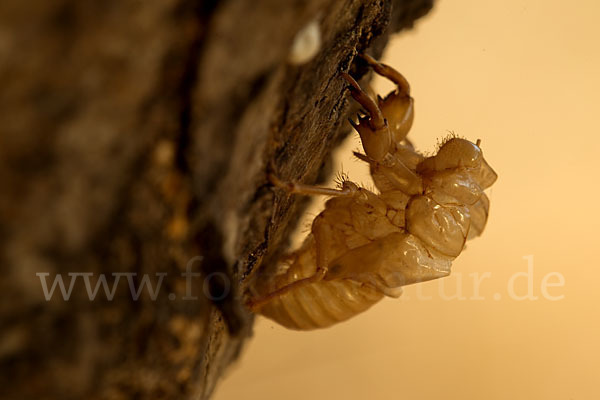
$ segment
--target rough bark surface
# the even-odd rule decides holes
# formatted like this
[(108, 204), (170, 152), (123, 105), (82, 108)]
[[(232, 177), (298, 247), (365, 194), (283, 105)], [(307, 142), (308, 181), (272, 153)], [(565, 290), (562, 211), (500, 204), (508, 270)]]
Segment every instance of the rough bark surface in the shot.
[[(204, 1), (170, 0), (152, 2), (128, 0), (4, 0), (0, 7), (0, 238), (2, 270), (0, 282), (0, 399), (157, 398), (208, 399), (222, 371), (237, 357), (251, 330), (253, 319), (239, 303), (245, 281), (257, 267), (285, 247), (287, 236), (301, 212), (302, 201), (271, 190), (266, 180), (267, 166), (272, 162), (282, 178), (314, 183), (325, 165), (331, 150), (347, 132), (344, 123), (351, 106), (340, 71), (349, 71), (359, 78), (365, 71), (355, 54), (365, 51), (379, 57), (390, 33), (408, 27), (431, 7), (431, 0)], [(296, 33), (314, 19), (318, 20), (323, 41), (319, 53), (305, 65), (291, 65), (286, 61)], [(135, 301), (127, 283), (139, 286), (146, 275), (155, 288), (161, 278), (157, 274), (166, 274), (154, 301), (147, 290)], [(45, 279), (49, 288), (60, 273), (67, 289), (74, 282), (70, 300), (64, 301), (58, 286), (48, 302), (40, 284)], [(102, 288), (91, 302), (84, 283), (87, 277), (93, 289), (103, 273), (110, 289), (116, 281), (114, 299), (108, 300)], [(180, 274), (189, 267), (203, 275), (186, 281)], [(196, 300), (184, 299), (190, 289)]]

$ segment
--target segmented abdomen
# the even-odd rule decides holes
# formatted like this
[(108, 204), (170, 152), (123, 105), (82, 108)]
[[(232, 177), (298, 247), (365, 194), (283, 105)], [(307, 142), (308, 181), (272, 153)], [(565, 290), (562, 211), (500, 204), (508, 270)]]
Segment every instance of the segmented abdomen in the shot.
[[(298, 287), (274, 298), (260, 308), (259, 313), (291, 329), (307, 330), (327, 327), (350, 318), (366, 310), (383, 298), (383, 294), (372, 287), (352, 280), (345, 279), (341, 280), (327, 281), (323, 280)], [(295, 253), (296, 258), (286, 271), (273, 277), (270, 283), (271, 290), (313, 275), (316, 270), (315, 244), (312, 235), (310, 235), (302, 248)]]
[(306, 330), (326, 327), (348, 319), (366, 310), (381, 299), (384, 296), (373, 288), (351, 280), (343, 280), (339, 281), (322, 281), (304, 286), (288, 292), (266, 304), (259, 312), (265, 316), (291, 329)]

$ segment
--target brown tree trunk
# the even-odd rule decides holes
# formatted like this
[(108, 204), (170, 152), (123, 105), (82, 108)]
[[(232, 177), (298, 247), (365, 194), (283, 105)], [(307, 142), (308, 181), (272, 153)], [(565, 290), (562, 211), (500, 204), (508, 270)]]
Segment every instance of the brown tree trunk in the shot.
[[(408, 27), (431, 7), (431, 0), (190, 1), (4, 0), (0, 6), (0, 228), (2, 273), (0, 277), (0, 398), (13, 399), (137, 398), (208, 399), (222, 371), (236, 358), (251, 332), (253, 318), (241, 307), (240, 297), (245, 279), (258, 265), (282, 249), (302, 207), (297, 199), (275, 196), (264, 176), (272, 161), (281, 177), (314, 183), (331, 150), (347, 131), (344, 123), (351, 105), (340, 72), (349, 70), (358, 77), (365, 72), (355, 54), (365, 51), (379, 57), (390, 33)], [(295, 34), (312, 21), (319, 23), (322, 43), (316, 56), (302, 65), (287, 62)], [(102, 275), (117, 288), (111, 301), (102, 288), (91, 301), (84, 280), (89, 279), (92, 290)], [(45, 281), (48, 291), (59, 275), (67, 288), (74, 282), (68, 301), (57, 286), (49, 301), (42, 288)], [(146, 276), (157, 291), (154, 301), (146, 286), (137, 301), (128, 284), (139, 288)], [(203, 276), (182, 277), (188, 267)]]

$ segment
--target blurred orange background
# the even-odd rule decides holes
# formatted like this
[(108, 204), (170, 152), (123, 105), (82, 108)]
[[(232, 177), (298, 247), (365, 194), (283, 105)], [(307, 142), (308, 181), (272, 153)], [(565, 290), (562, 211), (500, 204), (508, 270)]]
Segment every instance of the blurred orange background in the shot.
[[(406, 288), (400, 300), (387, 299), (356, 318), (323, 331), (292, 332), (258, 316), (254, 335), (240, 359), (217, 388), (216, 399), (418, 399), (600, 399), (600, 304), (599, 279), (600, 219), (597, 203), (599, 196), (600, 150), (600, 2), (588, 0), (570, 4), (563, 1), (454, 1), (442, 0), (414, 29), (395, 38), (387, 48), (383, 61), (399, 69), (410, 81), (417, 112), (410, 137), (420, 150), (432, 152), (438, 140), (452, 131), (473, 141), (481, 139), (485, 157), (500, 176), (490, 193), (491, 213), (486, 231), (454, 262), (451, 277)], [(351, 158), (351, 151), (361, 146), (356, 134), (337, 152), (337, 165), (355, 181), (369, 183), (365, 167)], [(387, 93), (392, 86), (378, 78), (373, 85), (378, 93)], [(317, 200), (311, 214), (317, 214), (323, 201)]]

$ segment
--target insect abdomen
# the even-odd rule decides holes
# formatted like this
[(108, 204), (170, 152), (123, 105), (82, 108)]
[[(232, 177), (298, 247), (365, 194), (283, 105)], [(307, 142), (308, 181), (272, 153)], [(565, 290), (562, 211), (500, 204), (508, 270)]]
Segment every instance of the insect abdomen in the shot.
[[(323, 328), (348, 319), (364, 311), (383, 298), (383, 294), (373, 287), (356, 281), (346, 279), (330, 281), (323, 280), (301, 286), (273, 298), (258, 309), (259, 313), (291, 329), (304, 330)], [(301, 249), (294, 253), (294, 261), (285, 272), (272, 277), (264, 290), (271, 291), (315, 274), (316, 268), (316, 253), (314, 237), (310, 234)]]
[(339, 281), (321, 281), (300, 287), (295, 290), (286, 293), (272, 300), (261, 308), (260, 313), (269, 318), (274, 320), (290, 329), (306, 330), (326, 327), (348, 319), (364, 311), (383, 298), (383, 295), (371, 287), (351, 280), (341, 280)]

